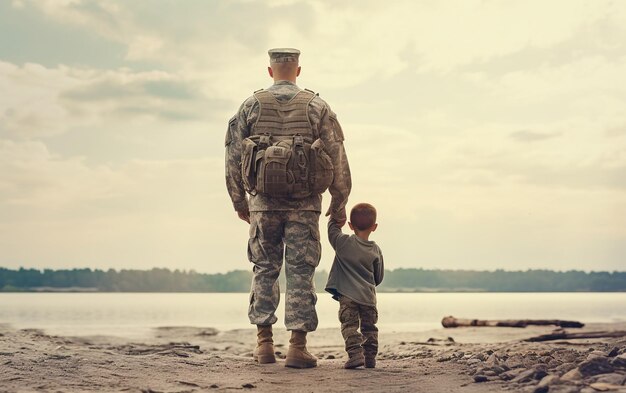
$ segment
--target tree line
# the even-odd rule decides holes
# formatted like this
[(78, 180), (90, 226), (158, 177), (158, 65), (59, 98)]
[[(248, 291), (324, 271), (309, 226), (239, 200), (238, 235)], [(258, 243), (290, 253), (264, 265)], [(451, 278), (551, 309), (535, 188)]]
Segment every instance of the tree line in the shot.
[[(249, 292), (252, 272), (243, 270), (237, 270), (226, 273), (208, 274), (176, 269), (154, 268), (149, 270), (115, 269), (106, 270), (85, 268), (79, 269), (32, 269), (20, 268), (16, 270), (0, 267), (0, 291), (6, 292), (29, 291), (91, 291), (114, 292)], [(626, 291), (626, 272), (586, 272), (573, 270), (563, 272), (547, 270), (510, 271), (500, 270), (491, 271), (407, 269), (386, 270), (383, 282), (377, 290), (381, 292), (449, 291), (522, 292), (619, 292)], [(315, 273), (315, 284), (318, 291), (323, 291), (328, 274), (324, 269)], [(283, 291), (286, 286), (284, 275), (280, 274), (280, 286)]]

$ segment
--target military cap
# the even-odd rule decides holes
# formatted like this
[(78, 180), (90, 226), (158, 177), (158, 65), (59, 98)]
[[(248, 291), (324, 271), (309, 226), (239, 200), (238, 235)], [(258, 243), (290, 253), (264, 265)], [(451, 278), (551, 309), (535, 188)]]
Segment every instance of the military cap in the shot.
[(290, 48), (275, 48), (268, 51), (270, 59), (270, 63), (296, 62), (297, 64), (299, 58), (300, 52), (298, 49)]

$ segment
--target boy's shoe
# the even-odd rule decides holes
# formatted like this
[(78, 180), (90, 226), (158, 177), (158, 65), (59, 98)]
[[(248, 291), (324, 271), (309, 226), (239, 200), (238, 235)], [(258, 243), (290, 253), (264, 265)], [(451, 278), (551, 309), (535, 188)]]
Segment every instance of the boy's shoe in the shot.
[(347, 369), (352, 369), (366, 365), (365, 364), (365, 358), (363, 354), (359, 354), (351, 356), (350, 357), (346, 363), (344, 364), (344, 368)]
[(365, 368), (375, 368), (376, 366), (376, 358), (374, 357), (370, 357), (366, 356), (365, 359)]

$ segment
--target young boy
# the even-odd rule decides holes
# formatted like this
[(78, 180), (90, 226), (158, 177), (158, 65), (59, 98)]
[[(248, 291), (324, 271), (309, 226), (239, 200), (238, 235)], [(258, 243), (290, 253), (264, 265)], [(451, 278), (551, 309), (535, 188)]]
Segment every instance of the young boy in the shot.
[(350, 369), (362, 366), (369, 368), (374, 368), (376, 364), (376, 356), (378, 352), (378, 329), (375, 325), (378, 318), (375, 287), (381, 283), (384, 272), (383, 257), (380, 249), (374, 242), (369, 240), (369, 235), (377, 229), (376, 216), (376, 209), (368, 203), (361, 203), (354, 206), (351, 211), (349, 225), (350, 229), (354, 231), (354, 235), (343, 234), (338, 223), (331, 218), (328, 224), (328, 233), (330, 242), (336, 253), (325, 290), (333, 294), (333, 298), (340, 303), (339, 316), (342, 334), (345, 341), (345, 349), (349, 356), (348, 361), (344, 364), (344, 368)]

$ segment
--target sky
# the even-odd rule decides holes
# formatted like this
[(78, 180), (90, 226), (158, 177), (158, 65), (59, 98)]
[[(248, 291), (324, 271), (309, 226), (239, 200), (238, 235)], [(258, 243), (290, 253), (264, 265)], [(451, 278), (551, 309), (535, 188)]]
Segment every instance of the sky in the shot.
[[(337, 114), (342, 127), (354, 185), (348, 206), (365, 201), (377, 206), (379, 228), (372, 236), (384, 252), (386, 268), (625, 271), (626, 262), (626, 1), (511, 1), (469, 0), (449, 1), (185, 0), (31, 0), (0, 0), (0, 267), (52, 268), (147, 269), (158, 267), (212, 273), (251, 268), (246, 256), (248, 225), (237, 219), (224, 184), (224, 139), (229, 118), (253, 91), (269, 86), (267, 49), (292, 46), (301, 50), (299, 87), (316, 90)], [(333, 255), (321, 217), (323, 256), (319, 268), (329, 270)]]

